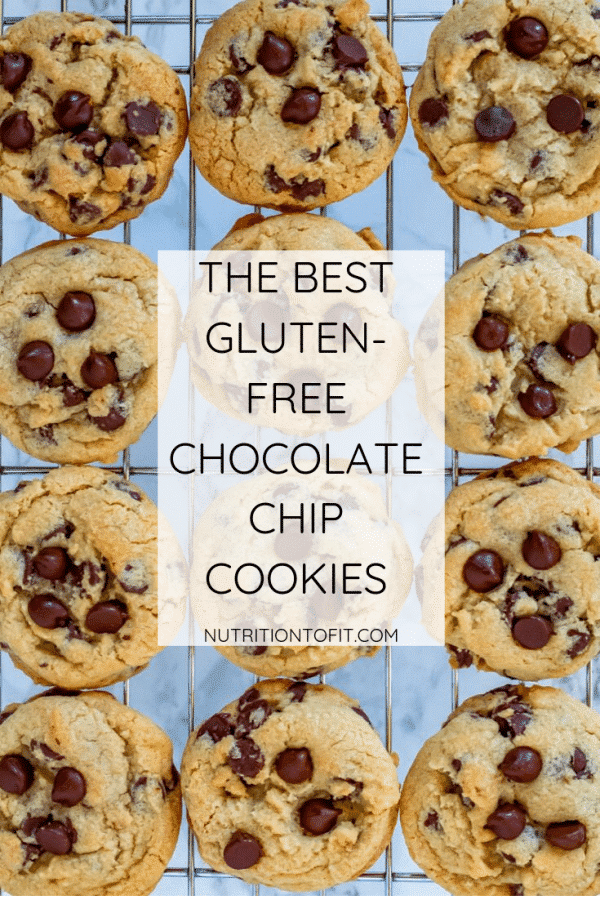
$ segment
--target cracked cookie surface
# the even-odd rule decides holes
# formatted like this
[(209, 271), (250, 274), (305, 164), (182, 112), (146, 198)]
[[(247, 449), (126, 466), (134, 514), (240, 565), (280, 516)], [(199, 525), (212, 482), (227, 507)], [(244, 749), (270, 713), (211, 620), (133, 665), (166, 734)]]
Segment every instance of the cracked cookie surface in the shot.
[(369, 5), (362, 0), (246, 0), (225, 13), (209, 30), (195, 66), (195, 78), (191, 103), (190, 142), (194, 159), (203, 176), (225, 195), (244, 203), (301, 210), (323, 206), (361, 190), (382, 174), (398, 147), (405, 130), (407, 114), (402, 75), (390, 44), (368, 15)]
[[(164, 283), (152, 261), (132, 247), (101, 240), (52, 241), (17, 256), (0, 267), (0, 430), (14, 445), (40, 459), (58, 463), (115, 462), (118, 452), (136, 441), (154, 417), (159, 405), (159, 364), (162, 389), (173, 364), (177, 344), (179, 308), (172, 289)], [(158, 342), (159, 317), (161, 325), (160, 352)]]
[(237, 666), (261, 676), (269, 678), (282, 677), (305, 679), (329, 672), (346, 665), (356, 659), (366, 656), (371, 656), (378, 652), (379, 647), (325, 646), (261, 646), (244, 644), (239, 646), (216, 646), (215, 649)]
[[(23, 481), (15, 490), (0, 494), (0, 640), (2, 649), (7, 650), (15, 664), (37, 683), (76, 689), (103, 686), (128, 677), (143, 669), (159, 650), (157, 635), (158, 602), (174, 604), (171, 621), (180, 623), (183, 612), (178, 612), (184, 593), (184, 565), (176, 545), (163, 546), (164, 526), (162, 522), (159, 544), (159, 513), (154, 505), (137, 486), (104, 469), (92, 467), (65, 467), (51, 470), (42, 480)], [(163, 565), (166, 559), (170, 563), (168, 583), (163, 582)]]
[(36, 13), (11, 26), (0, 40), (0, 191), (15, 201), (23, 210), (66, 234), (86, 235), (138, 216), (148, 204), (162, 195), (172, 174), (174, 163), (184, 147), (187, 127), (187, 109), (183, 87), (173, 70), (159, 57), (147, 50), (137, 38), (121, 35), (109, 21), (81, 13)]
[(236, 875), (247, 881), (294, 891), (317, 890), (354, 879), (376, 861), (391, 838), (397, 816), (399, 790), (395, 768), (398, 759), (388, 754), (357, 702), (334, 688), (281, 679), (260, 682), (192, 732), (182, 759), (182, 787), (190, 819), (204, 860), (218, 871)]
[(0, 718), (0, 885), (13, 895), (149, 895), (161, 877), (175, 847), (181, 818), (181, 793), (178, 773), (173, 765), (171, 741), (163, 731), (145, 716), (121, 704), (106, 692), (90, 692), (75, 696), (53, 695), (52, 690), (27, 702), (6, 707)]
[(600, 718), (596, 712), (559, 690), (547, 687), (514, 685), (467, 699), (450, 717), (445, 726), (422, 747), (404, 782), (401, 800), (401, 823), (410, 854), (431, 878), (454, 895), (596, 895), (600, 888), (600, 846), (597, 823), (600, 794)]
[(558, 461), (531, 459), (488, 472), (452, 491), (446, 504), (446, 642), (452, 666), (463, 667), (475, 664), (479, 669), (496, 671), (510, 677), (534, 680), (567, 676), (589, 662), (600, 651), (600, 488)]
[(555, 446), (568, 453), (576, 449), (580, 441), (600, 432), (600, 387), (599, 364), (600, 308), (600, 262), (580, 249), (580, 239), (557, 237), (547, 232), (540, 234), (528, 234), (464, 264), (446, 286), (446, 363), (445, 376), (446, 442), (455, 449), (467, 453), (491, 453), (512, 458), (533, 454), (543, 454)]
[(589, 214), (600, 208), (600, 5), (594, 0), (467, 0), (448, 11), (431, 36), (426, 59), (411, 93), (411, 117), (420, 148), (427, 154), (434, 178), (456, 203), (517, 229), (557, 226)]

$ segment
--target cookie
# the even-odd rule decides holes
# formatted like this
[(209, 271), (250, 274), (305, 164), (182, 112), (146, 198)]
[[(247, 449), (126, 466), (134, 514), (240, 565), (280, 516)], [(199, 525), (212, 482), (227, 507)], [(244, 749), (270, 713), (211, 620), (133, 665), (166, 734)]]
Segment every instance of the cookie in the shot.
[(567, 676), (589, 662), (600, 650), (600, 487), (557, 461), (531, 459), (488, 472), (454, 489), (446, 502), (446, 641), (452, 666), (461, 667), (472, 665), (519, 679), (534, 680)]
[(165, 536), (166, 526), (161, 520), (161, 540), (158, 544), (159, 519), (157, 509), (138, 486), (107, 470), (94, 467), (66, 467), (52, 469), (43, 479), (21, 482), (15, 490), (0, 494), (0, 646), (9, 653), (14, 663), (37, 683), (76, 689), (108, 685), (141, 671), (160, 649), (157, 639), (158, 602), (169, 604), (174, 628), (182, 622), (185, 587), (183, 558), (175, 542)]
[(146, 49), (137, 37), (127, 37), (115, 30), (112, 22), (83, 13), (40, 12), (11, 25), (0, 40), (0, 192), (14, 200), (19, 207), (59, 231), (83, 236), (137, 217), (149, 203), (159, 198), (167, 187), (176, 160), (184, 146), (187, 127), (187, 109), (183, 87), (173, 70), (160, 58)]
[[(364, 255), (371, 250), (381, 250), (381, 245), (368, 228), (356, 234), (336, 221), (307, 214), (272, 216), (255, 224), (255, 216), (244, 217), (249, 226), (234, 229), (216, 248), (211, 264), (230, 265), (232, 271), (248, 271), (247, 250), (289, 251), (277, 255), (277, 285), (268, 296), (243, 282), (222, 293), (225, 283), (199, 279), (192, 290), (184, 327), (193, 384), (203, 397), (226, 414), (256, 426), (273, 427), (286, 434), (309, 435), (328, 430), (340, 430), (356, 424), (391, 397), (409, 366), (408, 336), (404, 327), (392, 314), (394, 284), (386, 277), (382, 283), (373, 275), (356, 293), (357, 282), (341, 280), (340, 293), (305, 290), (307, 283), (295, 275), (309, 263), (319, 268), (325, 260), (344, 272), (349, 263), (361, 263), (369, 273), (368, 265), (383, 263), (384, 254)], [(262, 385), (251, 390), (255, 397), (249, 412), (249, 384)], [(279, 399), (274, 410), (272, 390)], [(306, 250), (317, 254), (307, 260)]]
[(600, 384), (598, 337), (600, 333), (600, 262), (581, 250), (579, 238), (563, 238), (547, 233), (526, 235), (464, 264), (446, 286), (446, 442), (456, 450), (471, 453), (492, 453), (511, 458), (543, 454), (555, 446), (568, 454), (577, 448), (580, 441), (600, 432)]
[(182, 789), (190, 819), (203, 859), (217, 870), (249, 881), (296, 892), (321, 889), (352, 880), (372, 865), (390, 841), (397, 817), (399, 790), (395, 767), (398, 757), (388, 754), (358, 703), (332, 687), (280, 680), (262, 681), (208, 720), (190, 735), (182, 760)]
[[(267, 474), (245, 479), (219, 494), (202, 514), (194, 530), (191, 578), (191, 606), (200, 626), (215, 634), (214, 644), (233, 644), (242, 639), (253, 646), (261, 640), (268, 644), (271, 629), (284, 629), (278, 641), (287, 640), (290, 646), (272, 649), (289, 655), (300, 650), (311, 658), (316, 649), (297, 646), (311, 638), (303, 629), (335, 628), (329, 643), (354, 644), (365, 639), (366, 630), (385, 629), (399, 612), (410, 590), (412, 575), (412, 557), (400, 525), (389, 517), (379, 486), (357, 473), (329, 475), (321, 470), (310, 475), (294, 475), (289, 465), (290, 474)], [(323, 648), (334, 657), (349, 653), (346, 645)], [(332, 467), (340, 474), (348, 467), (348, 462), (337, 460)], [(307, 660), (300, 663), (299, 674), (316, 664)], [(233, 629), (252, 628), (251, 638)], [(353, 634), (338, 634), (337, 629), (354, 629)], [(293, 671), (294, 663), (280, 674)], [(267, 638), (260, 630), (267, 629)]]
[[(173, 291), (158, 275), (157, 267), (143, 254), (127, 245), (94, 239), (50, 242), (13, 258), (0, 268), (0, 431), (18, 448), (37, 458), (57, 463), (115, 462), (120, 451), (136, 441), (158, 411), (159, 402), (159, 359), (162, 394), (174, 361), (178, 341), (179, 307)], [(161, 328), (160, 352), (158, 343), (159, 315)]]
[(376, 655), (379, 647), (305, 646), (274, 646), (242, 645), (240, 646), (219, 646), (215, 648), (228, 660), (238, 666), (257, 675), (268, 678), (281, 677), (304, 679), (327, 673), (346, 665), (357, 658)]
[(61, 696), (52, 691), (24, 703), (11, 705), (2, 713), (0, 728), (0, 885), (12, 895), (149, 895), (161, 877), (175, 847), (181, 819), (181, 793), (178, 773), (173, 765), (171, 741), (163, 731), (145, 716), (121, 704), (106, 692), (90, 692), (75, 696)]
[(597, 163), (600, 147), (600, 8), (594, 0), (466, 0), (448, 11), (431, 35), (425, 62), (411, 92), (410, 112), (418, 144), (428, 157), (432, 175), (456, 203), (490, 217), (515, 230), (560, 225), (590, 214), (600, 208), (600, 180)]
[(354, 251), (364, 252), (370, 249), (383, 250), (383, 246), (370, 229), (365, 227), (356, 233), (335, 219), (307, 213), (284, 214), (266, 217), (259, 213), (251, 213), (238, 219), (226, 237), (215, 246), (213, 250), (269, 250)]
[(405, 130), (407, 114), (402, 74), (390, 44), (369, 16), (366, 0), (246, 0), (224, 13), (208, 31), (196, 63), (191, 103), (190, 140), (193, 157), (202, 175), (224, 195), (243, 203), (292, 210), (306, 210), (332, 203), (363, 189), (384, 172), (399, 145)]
[(549, 687), (514, 685), (468, 699), (450, 717), (441, 730), (424, 744), (405, 779), (401, 800), (401, 824), (411, 856), (430, 878), (455, 895), (594, 895), (600, 892), (598, 822), (600, 803), (600, 719), (598, 713), (559, 690)]

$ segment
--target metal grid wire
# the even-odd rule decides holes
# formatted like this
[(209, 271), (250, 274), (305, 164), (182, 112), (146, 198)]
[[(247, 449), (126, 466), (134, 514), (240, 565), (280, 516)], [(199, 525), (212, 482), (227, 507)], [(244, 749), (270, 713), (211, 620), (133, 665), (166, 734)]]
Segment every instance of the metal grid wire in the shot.
[[(190, 0), (190, 15), (133, 15), (133, 0), (124, 0), (123, 15), (106, 16), (129, 36), (133, 25), (187, 26), (189, 30), (189, 62), (187, 66), (173, 66), (175, 72), (192, 80), (193, 64), (198, 51), (196, 35), (197, 26), (209, 26), (218, 16), (202, 8), (202, 0)], [(421, 883), (420, 894), (430, 881), (422, 872), (396, 871), (393, 866), (391, 843), (385, 853), (384, 867), (380, 870), (366, 872), (357, 881), (378, 884), (377, 893), (389, 896), (412, 893), (411, 885)], [(216, 873), (211, 869), (198, 864), (193, 832), (187, 827), (187, 867), (167, 867), (165, 878), (186, 879), (188, 896), (195, 896), (197, 879), (213, 878)], [(431, 23), (432, 29), (447, 9), (439, 12), (395, 13), (393, 0), (386, 0), (386, 14), (371, 16), (385, 31), (392, 46), (394, 42), (394, 26), (398, 23)], [(392, 750), (392, 684), (394, 651), (386, 646), (385, 652), (382, 700), (384, 705), (385, 741), (388, 751)], [(386, 246), (393, 250), (394, 220), (394, 166), (392, 162), (386, 173), (385, 212)], [(188, 249), (196, 250), (196, 170), (188, 148), (189, 167)], [(195, 727), (194, 683), (198, 660), (196, 647), (187, 648), (187, 708), (188, 732)], [(475, 476), (485, 469), (461, 464), (460, 454), (453, 450), (450, 464), (445, 470), (447, 484), (455, 488), (464, 477)], [(52, 467), (41, 464), (23, 466), (3, 464), (2, 454), (4, 438), (0, 438), (0, 480), (5, 476), (43, 476)], [(106, 467), (128, 479), (133, 476), (158, 476), (158, 467), (131, 465), (130, 450), (122, 451), (120, 465)], [(452, 272), (456, 271), (461, 263), (461, 214), (458, 206), (452, 205)], [(600, 466), (595, 465), (593, 440), (587, 440), (585, 466), (576, 469), (590, 479), (600, 476)], [(449, 711), (455, 709), (459, 703), (459, 673), (451, 668)], [(593, 695), (593, 663), (586, 667), (585, 702), (591, 706)], [(390, 469), (385, 475), (387, 510), (391, 513), (393, 479), (396, 472)], [(0, 0), (0, 32), (23, 16), (5, 16), (4, 0)], [(589, 253), (594, 252), (594, 223), (591, 215), (587, 220), (586, 246)], [(393, 433), (391, 400), (386, 403), (386, 440), (391, 441)], [(60, 0), (60, 11), (78, 11), (78, 0)], [(3, 259), (2, 236), (4, 199), (0, 197), (0, 259)], [(131, 244), (131, 228), (129, 221), (123, 225), (123, 243)], [(129, 681), (122, 683), (122, 701), (129, 704)], [(403, 73), (416, 73), (421, 66), (414, 64), (402, 64)], [(189, 510), (189, 535), (193, 529), (193, 498)], [(240, 884), (232, 875), (218, 875), (222, 879)], [(0, 710), (2, 706), (2, 676), (0, 655)], [(254, 896), (261, 895), (261, 887), (257, 884), (251, 889)], [(193, 417), (193, 403), (190, 397), (190, 412)], [(330, 891), (320, 891), (318, 895), (327, 895)], [(204, 6), (210, 6), (210, 0), (204, 0)], [(261, 436), (257, 429), (257, 445)], [(461, 0), (451, 0), (453, 6)], [(328, 215), (324, 208), (320, 215)]]

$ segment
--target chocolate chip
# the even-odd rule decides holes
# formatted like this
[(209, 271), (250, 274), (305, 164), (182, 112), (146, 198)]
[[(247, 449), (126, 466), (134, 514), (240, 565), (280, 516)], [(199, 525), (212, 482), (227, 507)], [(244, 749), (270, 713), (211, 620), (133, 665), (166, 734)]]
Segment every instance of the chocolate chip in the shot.
[(504, 578), (504, 562), (498, 553), (489, 549), (484, 549), (472, 554), (463, 566), (462, 576), (464, 580), (471, 589), (479, 593), (487, 593), (501, 584)]
[(273, 710), (269, 702), (263, 699), (257, 699), (256, 701), (244, 705), (239, 711), (235, 731), (236, 737), (243, 737), (261, 726), (271, 714)]
[(102, 133), (91, 130), (86, 130), (79, 133), (73, 138), (74, 142), (83, 146), (82, 154), (87, 159), (92, 160), (96, 160), (100, 157), (96, 154), (95, 149), (98, 144), (106, 140), (106, 138)]
[(41, 381), (49, 375), (54, 365), (54, 354), (51, 346), (43, 341), (37, 340), (28, 343), (24, 345), (19, 354), (17, 361), (17, 368), (22, 376), (31, 381)]
[(28, 117), (26, 112), (18, 111), (7, 116), (0, 125), (0, 140), (5, 147), (10, 150), (17, 151), (31, 147), (34, 136), (34, 129)]
[(299, 818), (301, 826), (305, 833), (315, 836), (321, 835), (330, 831), (336, 826), (340, 811), (335, 808), (332, 800), (324, 799), (313, 799), (306, 802), (300, 807), (299, 814)]
[(431, 127), (435, 126), (440, 122), (448, 118), (449, 113), (447, 105), (442, 99), (436, 98), (428, 98), (420, 104), (418, 112), (419, 121), (424, 125)]
[(258, 342), (263, 338), (270, 342), (275, 342), (278, 338), (282, 340), (284, 325), (288, 318), (288, 310), (274, 302), (265, 300), (252, 304), (246, 312), (245, 318), (248, 331), (252, 338)]
[(243, 96), (239, 82), (235, 78), (229, 77), (222, 77), (211, 83), (208, 89), (207, 96), (207, 102), (211, 109), (217, 116), (224, 117), (235, 117), (241, 109)]
[(20, 824), (19, 829), (26, 837), (31, 837), (38, 826), (44, 824), (48, 821), (47, 817), (31, 817), (27, 816)]
[(220, 713), (212, 716), (201, 725), (197, 733), (197, 739), (207, 733), (213, 742), (217, 743), (234, 732), (234, 723), (232, 717), (226, 713)]
[(519, 783), (528, 783), (533, 782), (539, 775), (543, 766), (542, 758), (538, 751), (530, 747), (524, 746), (520, 746), (512, 749), (508, 752), (499, 766), (499, 769), (508, 780)]
[(245, 691), (243, 695), (239, 698), (237, 706), (239, 711), (243, 710), (246, 706), (253, 704), (260, 699), (260, 692), (255, 688), (250, 688)]
[(72, 807), (78, 804), (85, 797), (87, 788), (84, 776), (76, 769), (72, 767), (62, 767), (56, 774), (53, 784), (51, 795), (52, 801), (64, 806)]
[(473, 662), (473, 657), (469, 650), (459, 648), (449, 643), (448, 648), (455, 658), (458, 668), (467, 668), (471, 666)]
[(240, 870), (249, 868), (255, 865), (263, 855), (262, 847), (259, 841), (254, 837), (246, 832), (236, 831), (232, 836), (224, 850), (223, 855), (225, 863), (232, 869)]
[(513, 637), (519, 644), (527, 649), (539, 649), (545, 646), (549, 641), (553, 633), (551, 621), (546, 617), (535, 615), (517, 618), (512, 625), (512, 633)]
[(537, 419), (544, 419), (553, 415), (557, 410), (556, 400), (553, 393), (549, 388), (535, 384), (530, 384), (525, 391), (518, 394), (518, 400), (523, 410), (529, 417)]
[(60, 600), (50, 594), (37, 594), (30, 599), (28, 605), (28, 613), (33, 622), (42, 628), (51, 629), (62, 627), (66, 627), (70, 619), (70, 615), (68, 610)]
[(148, 174), (144, 183), (139, 192), (142, 197), (147, 194), (156, 186), (157, 180), (155, 176), (151, 174)]
[(396, 130), (394, 124), (394, 113), (392, 109), (388, 109), (381, 107), (379, 114), (379, 120), (391, 142), (396, 138)]
[(497, 837), (506, 840), (512, 840), (518, 837), (522, 832), (526, 824), (526, 818), (524, 810), (518, 805), (510, 803), (503, 803), (498, 806), (494, 813), (489, 816), (486, 823), (486, 827), (493, 831)]
[(496, 189), (491, 193), (492, 200), (497, 202), (497, 204), (505, 204), (512, 215), (520, 215), (524, 208), (524, 205), (520, 199), (514, 195), (510, 193)]
[(228, 762), (233, 772), (239, 775), (247, 777), (255, 777), (264, 765), (264, 756), (259, 746), (250, 738), (241, 738), (236, 740), (231, 749), (228, 756)]
[(142, 104), (135, 102), (128, 103), (125, 109), (125, 118), (128, 130), (132, 133), (141, 136), (147, 136), (156, 135), (159, 130), (161, 122), (161, 110), (152, 100), (146, 104)]
[(496, 142), (510, 138), (515, 132), (516, 128), (516, 124), (512, 115), (506, 108), (499, 106), (493, 106), (480, 111), (475, 118), (474, 125), (477, 134), (480, 139), (486, 142)]
[(30, 762), (21, 755), (6, 755), (0, 761), (0, 788), (5, 791), (12, 794), (21, 795), (25, 793), (32, 785), (34, 778), (34, 771)]
[(486, 30), (482, 30), (471, 34), (464, 39), (475, 42), (479, 42), (486, 39), (491, 38), (490, 32)]
[(91, 295), (85, 292), (79, 291), (68, 291), (61, 300), (57, 308), (56, 315), (58, 321), (65, 330), (73, 332), (81, 332), (89, 328), (95, 320), (96, 314), (95, 304)]
[(352, 707), (352, 710), (360, 716), (372, 727), (372, 724), (369, 718), (365, 712), (359, 707)]
[(129, 495), (133, 499), (139, 502), (142, 500), (141, 494), (134, 490), (129, 482), (123, 481), (112, 481), (111, 484), (113, 488)]
[(581, 632), (573, 629), (567, 631), (567, 635), (571, 637), (575, 637), (576, 639), (568, 652), (569, 657), (573, 659), (576, 656), (583, 652), (587, 647), (592, 639), (588, 632)]
[(276, 36), (273, 32), (267, 31), (257, 55), (257, 61), (270, 75), (280, 75), (286, 72), (291, 66), (294, 60), (294, 47), (285, 38)]
[(582, 846), (587, 840), (586, 826), (578, 821), (568, 821), (560, 823), (553, 823), (547, 826), (545, 835), (547, 842), (553, 846), (569, 851), (574, 850)]
[(524, 59), (532, 59), (544, 50), (548, 42), (548, 33), (546, 27), (539, 20), (532, 17), (522, 17), (512, 21), (506, 30), (506, 42), (510, 51)]
[(85, 621), (85, 627), (92, 632), (99, 634), (113, 634), (117, 633), (129, 618), (126, 605), (120, 601), (116, 600), (109, 601), (101, 601), (93, 606), (87, 614)]
[(233, 44), (231, 44), (229, 50), (230, 61), (231, 61), (233, 67), (240, 76), (246, 74), (254, 68), (244, 57), (238, 54)]
[(555, 608), (555, 614), (560, 618), (564, 617), (573, 604), (573, 602), (570, 598), (562, 597), (557, 600)]
[(484, 315), (478, 322), (473, 333), (473, 339), (479, 348), (487, 352), (505, 348), (509, 333), (508, 325), (501, 319), (493, 315)]
[(69, 195), (69, 217), (72, 222), (88, 223), (100, 217), (103, 211), (95, 204), (82, 200), (74, 195)]
[(63, 131), (71, 131), (76, 132), (85, 129), (91, 122), (93, 115), (93, 107), (90, 101), (90, 96), (77, 91), (68, 91), (63, 94), (56, 103), (53, 110), (54, 118)]
[(567, 326), (560, 336), (556, 344), (556, 348), (562, 357), (571, 364), (585, 357), (595, 348), (597, 337), (596, 333), (587, 323), (579, 322)]
[(333, 44), (333, 55), (336, 61), (335, 69), (356, 68), (363, 69), (368, 60), (368, 55), (366, 50), (362, 43), (357, 39), (350, 35), (339, 33), (334, 37)]
[(543, 570), (547, 570), (557, 565), (562, 556), (562, 551), (558, 543), (551, 536), (535, 530), (528, 533), (527, 537), (523, 543), (521, 549), (524, 560), (534, 569)]
[(462, 768), (462, 762), (458, 759), (453, 759), (451, 762), (452, 767), (457, 774)]
[(306, 693), (308, 689), (307, 685), (302, 682), (294, 682), (288, 689), (288, 693), (292, 694), (292, 702), (302, 702)]
[(30, 744), (32, 751), (36, 752), (38, 750), (42, 753), (45, 758), (55, 761), (59, 761), (64, 759), (64, 756), (54, 750), (43, 742), (39, 742), (34, 740)]
[(10, 93), (14, 94), (24, 81), (31, 69), (32, 61), (30, 57), (22, 53), (7, 53), (2, 58), (0, 64), (0, 80), (4, 88)]
[(309, 197), (322, 195), (325, 191), (325, 182), (321, 179), (310, 181), (306, 179), (303, 181), (294, 181), (289, 185), (293, 197), (300, 201), (304, 201)]
[(66, 551), (62, 547), (55, 546), (51, 547), (46, 547), (40, 550), (33, 560), (33, 567), (37, 574), (41, 577), (51, 581), (58, 581), (63, 580), (68, 569), (70, 560)]
[(340, 326), (335, 334), (334, 338), (331, 342), (333, 347), (338, 346), (343, 347), (345, 341), (344, 336), (348, 329), (358, 336), (363, 325), (362, 319), (356, 308), (346, 302), (341, 302), (330, 307), (326, 312), (323, 321), (329, 323), (334, 323)]
[(424, 826), (439, 832), (443, 830), (441, 826), (439, 820), (439, 816), (436, 810), (430, 810), (427, 815), (424, 821)]
[(109, 384), (117, 382), (119, 377), (117, 369), (111, 357), (105, 354), (92, 351), (83, 363), (80, 370), (83, 381), (89, 386), (94, 389), (99, 389)]
[(298, 523), (294, 522), (289, 522), (286, 526), (285, 530), (276, 536), (274, 543), (274, 551), (280, 559), (288, 561), (295, 561), (304, 559), (309, 555), (312, 545), (312, 536), (308, 531), (300, 532)]
[(301, 87), (293, 90), (291, 94), (286, 101), (281, 111), (281, 119), (285, 122), (303, 125), (309, 123), (318, 115), (321, 104), (321, 97), (318, 91), (309, 87)]
[(34, 834), (37, 842), (43, 850), (54, 855), (64, 855), (70, 852), (73, 842), (72, 829), (69, 829), (65, 823), (53, 821), (47, 821), (46, 823), (38, 826), (35, 830)]
[(313, 767), (311, 755), (307, 748), (288, 748), (279, 754), (275, 761), (275, 769), (280, 778), (287, 783), (292, 784), (299, 784), (312, 779)]
[(583, 777), (587, 766), (587, 758), (580, 748), (575, 748), (570, 763), (571, 767), (578, 778)]
[(107, 432), (111, 432), (123, 426), (126, 421), (126, 417), (122, 415), (119, 411), (113, 408), (109, 412), (106, 416), (98, 417), (90, 417), (91, 421), (101, 430)]
[(253, 656), (257, 656), (264, 655), (269, 647), (265, 646), (248, 646), (244, 651), (248, 653)]
[(512, 884), (508, 884), (509, 891), (511, 896), (524, 896), (524, 889), (522, 884), (514, 883), (510, 883)]
[(584, 119), (584, 112), (583, 107), (579, 99), (571, 95), (562, 94), (552, 98), (548, 104), (546, 111), (546, 115), (548, 123), (555, 131), (562, 133), (571, 133), (578, 130), (581, 126)]
[(532, 157), (530, 163), (530, 167), (531, 171), (535, 171), (539, 166), (542, 162), (545, 157), (542, 152), (536, 151)]
[(109, 147), (103, 158), (103, 165), (110, 167), (121, 167), (127, 165), (133, 165), (136, 161), (136, 155), (128, 146), (124, 141), (114, 141)]

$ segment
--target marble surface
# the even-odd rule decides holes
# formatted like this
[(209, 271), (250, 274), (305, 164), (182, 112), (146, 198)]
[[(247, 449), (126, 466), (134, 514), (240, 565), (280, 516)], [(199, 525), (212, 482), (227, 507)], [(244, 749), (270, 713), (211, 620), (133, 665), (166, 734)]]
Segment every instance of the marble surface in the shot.
[[(392, 724), (391, 745), (400, 757), (399, 776), (401, 780), (424, 740), (438, 729), (452, 707), (451, 676), (444, 649), (412, 647), (380, 652), (374, 659), (361, 660), (328, 676), (327, 681), (359, 699), (385, 741), (386, 710), (385, 684), (390, 671)], [(187, 648), (179, 647), (167, 649), (129, 683), (129, 703), (155, 720), (172, 738), (178, 763), (191, 726), (191, 697), (196, 725), (250, 685), (252, 676), (232, 666), (211, 649), (201, 649), (189, 656)], [(394, 161), (394, 249), (441, 249), (446, 251), (447, 269), (451, 271), (452, 229), (452, 205), (440, 188), (431, 181), (424, 156), (418, 151), (410, 127)], [(187, 249), (188, 241), (189, 157), (187, 147), (177, 164), (173, 178), (165, 195), (131, 224), (131, 242), (155, 260), (159, 249)], [(222, 197), (199, 177), (195, 177), (197, 247), (209, 247), (222, 237), (240, 214), (250, 211)], [(355, 229), (368, 225), (384, 240), (386, 227), (385, 177), (360, 194), (330, 208), (328, 213)], [(55, 236), (54, 232), (18, 210), (12, 201), (2, 200), (2, 261)], [(189, 32), (187, 25), (134, 24), (134, 32), (173, 66), (188, 67)], [(461, 261), (498, 245), (513, 236), (507, 229), (467, 211), (460, 211)], [(402, 65), (412, 67), (421, 62), (434, 21), (415, 18), (394, 24), (394, 41)], [(37, 692), (31, 682), (14, 668), (2, 652), (1, 705), (28, 698)], [(184, 0), (132, 0), (133, 16), (189, 16), (189, 3)], [(252, 895), (253, 889), (237, 879), (218, 876), (197, 878), (196, 893), (229, 896)], [(409, 16), (446, 12), (451, 0), (394, 0), (394, 15)], [(459, 690), (461, 699), (503, 683), (503, 678), (470, 670), (459, 674)], [(67, 8), (123, 19), (123, 3), (117, 0), (71, 0)], [(131, 450), (131, 464), (147, 466), (155, 464), (156, 428), (153, 424)], [(21, 16), (43, 9), (59, 9), (61, 4), (40, 0), (4, 0), (4, 17)], [(385, 883), (381, 880), (359, 882), (326, 891), (331, 896), (385, 895)], [(394, 873), (417, 873), (417, 868), (408, 855), (398, 827), (391, 846)], [(446, 893), (427, 881), (394, 881), (393, 895), (433, 896)], [(39, 469), (40, 463), (1, 440), (1, 466), (24, 466)], [(155, 891), (156, 896), (187, 895), (187, 876), (168, 873)], [(574, 696), (586, 700), (586, 671), (556, 683)], [(230, 5), (230, 0), (197, 0), (198, 16), (218, 14)], [(185, 822), (171, 867), (188, 867), (187, 829)], [(494, 467), (500, 460), (461, 456), (460, 465)], [(135, 478), (151, 497), (156, 498), (156, 484), (153, 475)], [(556, 230), (560, 234), (577, 234), (585, 238), (585, 220)], [(1, 472), (0, 489), (10, 490), (23, 476)], [(572, 456), (551, 454), (573, 465), (585, 464), (585, 447)], [(593, 703), (600, 710), (598, 674), (592, 677)], [(385, 0), (372, 0), (372, 12), (385, 15)], [(122, 241), (122, 226), (99, 236)], [(198, 49), (207, 27), (202, 21), (197, 27)], [(117, 698), (123, 699), (123, 686), (111, 689)], [(385, 863), (381, 858), (372, 871), (383, 872)], [(413, 83), (414, 71), (406, 70), (407, 85)], [(260, 895), (283, 893), (261, 887)], [(596, 460), (600, 460), (600, 445), (597, 441)], [(190, 79), (181, 76), (187, 91)]]

